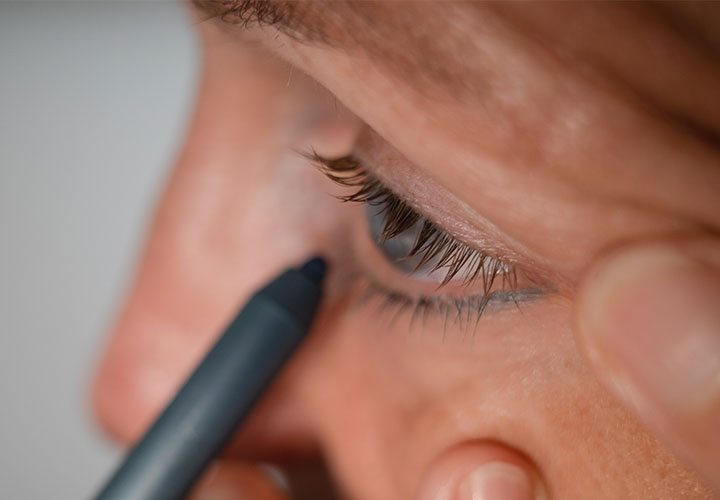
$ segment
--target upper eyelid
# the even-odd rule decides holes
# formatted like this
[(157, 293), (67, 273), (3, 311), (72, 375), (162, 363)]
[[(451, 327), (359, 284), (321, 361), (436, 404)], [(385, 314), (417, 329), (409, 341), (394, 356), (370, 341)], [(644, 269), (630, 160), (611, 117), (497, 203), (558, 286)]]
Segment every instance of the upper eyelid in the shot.
[[(366, 164), (359, 158), (352, 154), (336, 159), (328, 159), (313, 151), (309, 153), (301, 153), (305, 158), (314, 164), (319, 166), (321, 171), (332, 180), (338, 182), (334, 173), (337, 163), (341, 161), (345, 161), (353, 164), (362, 169), (365, 175), (376, 181), (379, 185), (412, 209), (422, 218), (428, 220), (454, 240), (479, 252), (483, 252), (484, 248), (479, 248), (457, 235), (442, 224), (436, 221), (432, 216), (428, 215), (421, 209), (414, 202), (390, 187), (367, 168)], [(503, 260), (513, 260), (502, 256), (496, 257)], [(355, 200), (342, 198), (345, 201), (353, 201)], [(342, 185), (351, 186), (340, 181)]]
[[(346, 182), (348, 178), (344, 178), (337, 175), (338, 165), (343, 161), (353, 168), (358, 168), (362, 170), (362, 176), (370, 178), (380, 187), (391, 194), (418, 214), (422, 218), (430, 221), (447, 234), (459, 242), (466, 244), (459, 238), (458, 238), (439, 224), (431, 217), (426, 215), (410, 200), (390, 187), (375, 175), (371, 173), (365, 164), (356, 156), (352, 154), (336, 159), (332, 159), (326, 158), (313, 151), (309, 154), (303, 154), (303, 156), (317, 166), (324, 175), (334, 181), (344, 186), (351, 187), (357, 187), (361, 184), (350, 184)], [(341, 196), (340, 199), (344, 201), (362, 201), (353, 196)]]

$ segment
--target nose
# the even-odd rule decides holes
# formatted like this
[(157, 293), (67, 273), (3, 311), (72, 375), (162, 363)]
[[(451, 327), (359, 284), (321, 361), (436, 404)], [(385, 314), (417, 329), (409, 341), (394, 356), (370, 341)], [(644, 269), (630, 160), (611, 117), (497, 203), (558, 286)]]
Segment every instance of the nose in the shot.
[[(135, 441), (174, 393), (247, 297), (262, 283), (282, 269), (326, 248), (338, 213), (323, 206), (334, 202), (325, 192), (318, 174), (303, 163), (300, 157), (287, 149), (287, 110), (291, 105), (285, 84), (260, 55), (224, 41), (206, 40), (204, 70), (191, 125), (181, 154), (157, 208), (138, 271), (99, 366), (92, 393), (93, 409), (99, 421), (112, 436), (125, 443)], [(262, 448), (268, 455), (306, 453), (313, 447), (304, 418), (293, 395), (293, 384), (280, 381), (251, 419), (241, 439), (244, 452), (252, 455)], [(217, 34), (202, 34), (211, 38)]]

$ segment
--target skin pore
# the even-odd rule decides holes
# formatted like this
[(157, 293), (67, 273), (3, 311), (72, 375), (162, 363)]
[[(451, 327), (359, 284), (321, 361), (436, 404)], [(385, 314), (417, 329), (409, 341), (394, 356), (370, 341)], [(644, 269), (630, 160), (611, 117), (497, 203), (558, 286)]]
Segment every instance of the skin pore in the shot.
[[(181, 156), (158, 210), (136, 280), (112, 336), (94, 387), (94, 408), (105, 429), (125, 443), (137, 438), (242, 302), (264, 280), (310, 253), (326, 254), (332, 267), (327, 299), (313, 333), (227, 452), (234, 460), (299, 464), (324, 459), (344, 499), (385, 500), (428, 498), (467, 466), (499, 457), (529, 470), (537, 498), (713, 499), (709, 490), (602, 388), (578, 351), (572, 332), (572, 307), (578, 281), (591, 262), (608, 249), (631, 240), (697, 233), (715, 234), (720, 227), (720, 93), (718, 11), (713, 5), (531, 4), (408, 3), (306, 4), (295, 8), (296, 22), (244, 27), (215, 17), (217, 5), (199, 1), (193, 10), (204, 51), (203, 73), (194, 115)], [(326, 157), (360, 156), (366, 169), (411, 206), (463, 243), (508, 261), (547, 284), (549, 293), (511, 308), (488, 308), (471, 335), (467, 325), (430, 313), (415, 321), (409, 311), (388, 311), (379, 300), (360, 300), (370, 278), (402, 294), (426, 293), (422, 283), (402, 274), (383, 258), (368, 235), (364, 208), (333, 198), (348, 192), (329, 181), (299, 153), (312, 148)]]

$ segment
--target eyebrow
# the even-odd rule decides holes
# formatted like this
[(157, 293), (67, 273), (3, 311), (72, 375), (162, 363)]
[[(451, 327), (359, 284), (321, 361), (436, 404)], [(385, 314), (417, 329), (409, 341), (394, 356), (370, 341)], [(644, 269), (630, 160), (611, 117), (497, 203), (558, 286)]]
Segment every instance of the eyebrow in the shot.
[[(468, 42), (466, 38), (448, 29), (459, 6), (421, 2), (420, 6), (412, 2), (405, 3), (363, 2), (340, 0), (335, 1), (271, 0), (190, 0), (192, 5), (209, 20), (214, 19), (244, 28), (270, 27), (297, 42), (314, 46), (322, 46), (368, 57), (404, 82), (412, 82), (412, 86), (423, 91), (430, 87), (457, 96), (468, 92), (466, 73), (468, 60), (458, 56), (455, 49)], [(472, 3), (463, 5), (465, 17), (476, 15), (475, 8)], [(442, 43), (438, 42), (438, 33), (442, 33)]]
[(345, 45), (350, 41), (349, 37), (342, 37), (349, 27), (363, 21), (349, 3), (344, 1), (329, 2), (270, 0), (191, 0), (192, 4), (201, 12), (207, 15), (209, 19), (218, 19), (225, 23), (239, 25), (245, 28), (269, 26), (298, 41), (305, 43), (320, 43), (331, 46)]

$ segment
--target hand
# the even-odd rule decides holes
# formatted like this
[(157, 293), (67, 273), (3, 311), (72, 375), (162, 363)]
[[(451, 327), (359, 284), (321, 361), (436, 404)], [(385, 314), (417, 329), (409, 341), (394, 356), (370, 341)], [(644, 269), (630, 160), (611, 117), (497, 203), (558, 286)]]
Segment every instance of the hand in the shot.
[(577, 334), (584, 353), (599, 377), (666, 444), (720, 491), (720, 238), (686, 238), (669, 242), (652, 242), (619, 249), (600, 259), (590, 270), (581, 288), (576, 310)]

